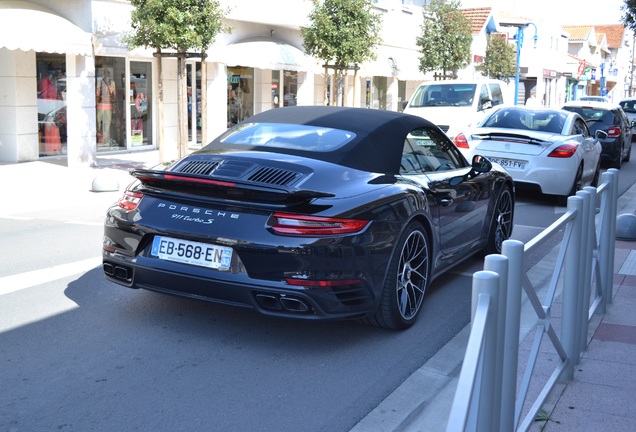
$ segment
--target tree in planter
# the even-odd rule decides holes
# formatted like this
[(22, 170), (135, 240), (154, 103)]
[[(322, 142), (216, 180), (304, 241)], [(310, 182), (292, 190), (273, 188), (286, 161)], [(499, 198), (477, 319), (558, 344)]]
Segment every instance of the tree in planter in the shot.
[(470, 20), (463, 15), (459, 8), (460, 2), (456, 0), (431, 0), (429, 4), (423, 8), (423, 19), (421, 35), (416, 39), (416, 43), (419, 48), (420, 56), (419, 70), (424, 73), (435, 71), (440, 72), (444, 80), (448, 73), (452, 73), (453, 78), (457, 78), (457, 71), (470, 63), (470, 49), (472, 41), (471, 26)]
[[(380, 37), (381, 17), (373, 11), (371, 0), (313, 0), (314, 7), (309, 16), (311, 26), (300, 28), (304, 41), (303, 45), (308, 54), (324, 62), (325, 68), (325, 102), (327, 101), (328, 75), (328, 69), (334, 69), (337, 83), (346, 76), (348, 70), (354, 69), (354, 83), (357, 79), (358, 64), (375, 58), (374, 48), (382, 41)], [(331, 91), (331, 104), (336, 105), (337, 91)], [(343, 89), (342, 106), (345, 100)], [(356, 96), (354, 92), (354, 101)]]
[(503, 80), (508, 83), (511, 77), (515, 76), (516, 72), (515, 61), (515, 49), (512, 45), (508, 43), (506, 35), (494, 34), (490, 34), (488, 42), (484, 62), (476, 68), (483, 75), (492, 78)]
[[(163, 79), (161, 65), (161, 58), (165, 56), (176, 57), (178, 64), (177, 100), (178, 130), (178, 156), (182, 158), (187, 152), (187, 86), (185, 62), (187, 57), (202, 57), (202, 73), (205, 72), (206, 49), (213, 43), (217, 33), (230, 31), (222, 22), (227, 11), (222, 10), (218, 0), (129, 0), (132, 6), (131, 21), (132, 31), (123, 38), (130, 50), (140, 46), (154, 48), (156, 51), (154, 55), (159, 58), (158, 67), (158, 114), (159, 146), (162, 153), (164, 148), (163, 127)], [(206, 95), (202, 90), (202, 106), (206, 106)], [(169, 53), (162, 51), (169, 49)]]

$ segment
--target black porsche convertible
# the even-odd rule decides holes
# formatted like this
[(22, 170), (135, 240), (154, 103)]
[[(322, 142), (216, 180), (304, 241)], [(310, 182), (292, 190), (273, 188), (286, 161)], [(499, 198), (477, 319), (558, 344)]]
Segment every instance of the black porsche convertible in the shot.
[(205, 147), (161, 169), (132, 169), (133, 181), (120, 200), (107, 210), (103, 243), (103, 269), (107, 279), (125, 286), (254, 309), (264, 314), (305, 319), (333, 319), (356, 318), (373, 325), (400, 330), (415, 323), (427, 287), (435, 277), (474, 253), (500, 253), (502, 242), (511, 236), (514, 212), (514, 184), (504, 169), (477, 155), (469, 164), (441, 129), (419, 117), (388, 111), (343, 107), (301, 106), (274, 109), (254, 116), (228, 130)]

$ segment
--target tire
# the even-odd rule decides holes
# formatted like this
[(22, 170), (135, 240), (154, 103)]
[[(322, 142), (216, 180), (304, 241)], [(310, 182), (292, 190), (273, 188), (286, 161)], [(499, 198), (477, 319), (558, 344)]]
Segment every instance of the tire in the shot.
[(577, 171), (572, 187), (570, 191), (567, 195), (561, 196), (559, 198), (559, 205), (563, 206), (567, 206), (567, 200), (569, 196), (574, 196), (578, 191), (582, 189), (582, 183), (583, 167), (584, 166), (580, 165)]
[(512, 231), (513, 216), (514, 206), (512, 197), (512, 193), (509, 187), (504, 187), (501, 192), (498, 198), (494, 209), (489, 231), (489, 236), (484, 251), (484, 255), (495, 254), (500, 254), (502, 251), (502, 243), (511, 237)]
[(362, 319), (363, 322), (380, 327), (397, 330), (408, 328), (415, 322), (422, 305), (425, 292), (429, 283), (430, 265), (429, 259), (430, 253), (428, 236), (422, 225), (417, 222), (411, 222), (406, 228), (398, 241), (390, 262), (386, 278), (383, 285), (382, 295), (378, 309), (374, 314)]
[(612, 168), (619, 169), (619, 170), (621, 169), (623, 157), (622, 156), (622, 152), (621, 152), (616, 160), (612, 161), (611, 162), (609, 167)]
[(631, 142), (628, 145), (628, 150), (627, 154), (623, 160), (623, 162), (629, 162), (631, 158), (632, 145)]
[(600, 177), (600, 172), (601, 168), (600, 157), (597, 165), (595, 173), (590, 185), (594, 187), (598, 187), (598, 185)]

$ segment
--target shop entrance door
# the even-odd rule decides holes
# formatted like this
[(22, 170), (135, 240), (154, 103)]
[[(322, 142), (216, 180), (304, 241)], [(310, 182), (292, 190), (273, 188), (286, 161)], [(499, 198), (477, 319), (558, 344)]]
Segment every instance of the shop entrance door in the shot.
[(140, 62), (130, 61), (130, 67), (129, 82), (130, 88), (129, 92), (130, 122), (129, 147), (133, 148), (142, 146), (153, 145), (153, 140), (152, 133), (153, 133), (151, 109), (152, 93), (152, 64), (148, 62)]
[(201, 147), (201, 129), (202, 125), (201, 104), (201, 62), (190, 62), (186, 64), (187, 78), (187, 89), (188, 123), (188, 142), (191, 147)]

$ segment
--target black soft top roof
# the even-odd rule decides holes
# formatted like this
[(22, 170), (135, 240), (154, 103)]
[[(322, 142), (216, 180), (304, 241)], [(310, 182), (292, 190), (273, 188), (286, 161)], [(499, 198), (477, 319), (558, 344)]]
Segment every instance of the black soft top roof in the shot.
[[(431, 122), (419, 117), (392, 111), (358, 108), (319, 106), (298, 106), (272, 109), (245, 119), (249, 123), (274, 123), (295, 124), (325, 127), (350, 131), (356, 134), (355, 139), (338, 149), (328, 152), (316, 152), (278, 148), (253, 146), (249, 150), (295, 154), (334, 163), (365, 171), (392, 174), (398, 172), (403, 146), (407, 135), (414, 129), (424, 127), (438, 129)], [(199, 152), (203, 153), (233, 150), (245, 151), (245, 146), (237, 146), (221, 142), (224, 133)]]

